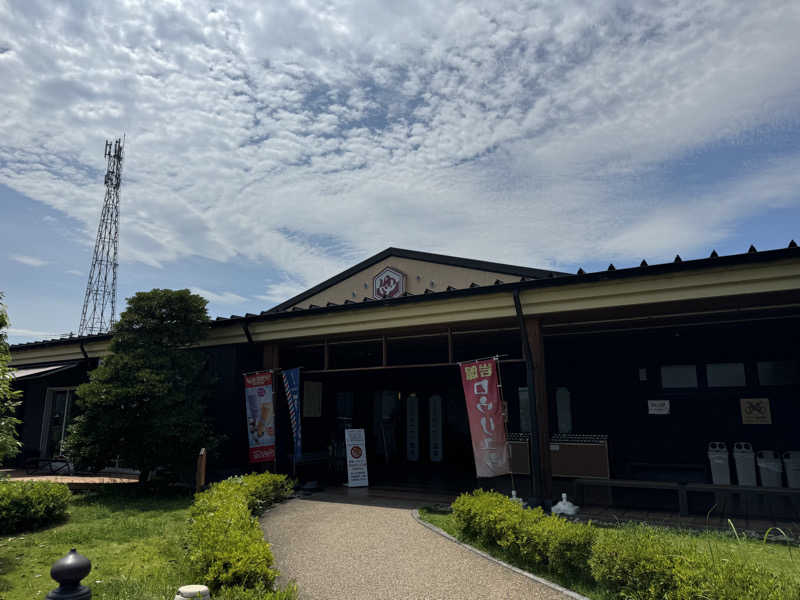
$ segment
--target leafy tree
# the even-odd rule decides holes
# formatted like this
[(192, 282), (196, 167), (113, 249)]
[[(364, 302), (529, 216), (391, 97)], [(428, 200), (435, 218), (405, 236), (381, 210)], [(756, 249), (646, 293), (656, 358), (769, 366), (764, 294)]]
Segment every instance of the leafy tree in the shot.
[(11, 385), (13, 369), (7, 366), (11, 358), (5, 330), (9, 323), (5, 307), (2, 303), (3, 296), (0, 292), (0, 464), (4, 459), (12, 457), (19, 453), (21, 445), (17, 438), (17, 426), (22, 422), (15, 417), (16, 409), (21, 402), (15, 400), (20, 396), (22, 392), (12, 390)]
[(207, 372), (207, 356), (194, 346), (207, 336), (209, 325), (205, 299), (186, 290), (153, 289), (149, 292), (140, 292), (127, 299), (128, 304), (114, 328), (110, 353), (90, 375), (90, 381), (77, 388), (78, 413), (70, 427), (67, 443), (70, 458), (78, 465), (99, 468), (107, 466), (118, 456), (126, 466), (139, 469), (143, 481), (157, 467), (164, 467), (177, 474), (192, 465), (199, 449), (210, 445), (210, 428), (205, 417), (205, 402), (211, 388), (211, 380)]

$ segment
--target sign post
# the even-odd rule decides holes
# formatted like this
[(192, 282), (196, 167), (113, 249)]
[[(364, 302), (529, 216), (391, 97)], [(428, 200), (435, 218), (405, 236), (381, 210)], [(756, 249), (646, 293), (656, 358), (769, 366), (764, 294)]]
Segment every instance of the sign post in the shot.
[(249, 454), (249, 463), (255, 463), (275, 461), (275, 421), (273, 395), (273, 373), (268, 371), (244, 374), (246, 411), (248, 428)]
[(349, 487), (363, 487), (368, 486), (368, 475), (365, 445), (365, 436), (364, 429), (345, 429), (345, 436), (347, 459), (348, 481), (345, 485)]

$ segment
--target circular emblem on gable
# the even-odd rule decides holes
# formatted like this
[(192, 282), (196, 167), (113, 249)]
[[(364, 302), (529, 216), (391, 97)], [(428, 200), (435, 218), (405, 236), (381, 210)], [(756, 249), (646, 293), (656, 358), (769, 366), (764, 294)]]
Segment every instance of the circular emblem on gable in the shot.
[(382, 299), (398, 297), (405, 293), (406, 289), (406, 278), (403, 273), (388, 266), (373, 278), (373, 297), (376, 299)]

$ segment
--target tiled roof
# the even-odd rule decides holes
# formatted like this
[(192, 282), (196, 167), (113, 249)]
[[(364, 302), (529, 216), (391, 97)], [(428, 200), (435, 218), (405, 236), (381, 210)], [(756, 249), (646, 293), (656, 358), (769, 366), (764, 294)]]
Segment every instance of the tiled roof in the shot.
[[(256, 314), (249, 313), (244, 316), (217, 317), (211, 324), (225, 324), (237, 321), (257, 321), (296, 316), (300, 313), (318, 313), (332, 311), (359, 309), (370, 302), (386, 305), (482, 293), (491, 293), (501, 289), (525, 289), (623, 278), (671, 273), (682, 271), (793, 258), (800, 258), (800, 249), (793, 239), (785, 249), (759, 251), (752, 245), (745, 253), (721, 256), (714, 249), (707, 259), (683, 260), (678, 254), (672, 262), (650, 265), (644, 260), (637, 266), (626, 268), (617, 268), (612, 264), (605, 270), (589, 273), (580, 267), (575, 275), (571, 275), (552, 272), (547, 276), (536, 278), (521, 277), (520, 281), (505, 283), (499, 280), (491, 284), (482, 286), (472, 282), (468, 288), (457, 289), (450, 286), (441, 291), (425, 290), (424, 294), (415, 295), (407, 293), (398, 298), (378, 300), (364, 296), (362, 303), (354, 302), (350, 299), (343, 299), (340, 305), (329, 301), (325, 307), (311, 305), (305, 309), (295, 305), (282, 309), (278, 307)], [(11, 350), (43, 346), (110, 339), (111, 334), (100, 334), (85, 336), (70, 336), (12, 345)]]

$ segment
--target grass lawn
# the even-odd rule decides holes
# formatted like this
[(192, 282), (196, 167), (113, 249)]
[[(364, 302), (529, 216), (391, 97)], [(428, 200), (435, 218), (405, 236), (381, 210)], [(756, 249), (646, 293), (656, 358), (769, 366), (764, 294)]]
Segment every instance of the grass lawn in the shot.
[(30, 600), (42, 598), (57, 585), (48, 575), (52, 563), (63, 556), (73, 547), (92, 561), (92, 571), (83, 583), (91, 587), (94, 599), (143, 600), (172, 598), (180, 585), (192, 583), (180, 565), (181, 542), (192, 498), (188, 496), (155, 496), (132, 487), (74, 497), (67, 522), (47, 529), (0, 538), (0, 597), (4, 600)]
[[(766, 566), (771, 570), (783, 573), (800, 581), (800, 548), (785, 545), (781, 543), (765, 543), (749, 539), (737, 540), (733, 533), (687, 531), (674, 529), (663, 529), (666, 536), (690, 536), (697, 541), (699, 547), (706, 548), (722, 561), (727, 556), (735, 555)], [(510, 564), (523, 568), (498, 547), (486, 547), (478, 543), (463, 538), (452, 514), (443, 514), (425, 509), (420, 509), (419, 513), (421, 518), (445, 531), (458, 539), (466, 542)], [(533, 573), (596, 600), (609, 600), (613, 597), (590, 584), (562, 579), (549, 572), (545, 567)]]

